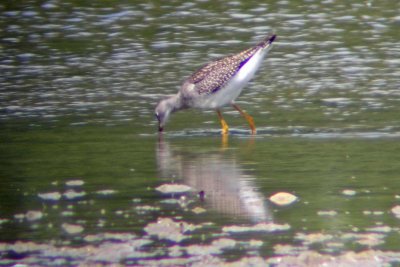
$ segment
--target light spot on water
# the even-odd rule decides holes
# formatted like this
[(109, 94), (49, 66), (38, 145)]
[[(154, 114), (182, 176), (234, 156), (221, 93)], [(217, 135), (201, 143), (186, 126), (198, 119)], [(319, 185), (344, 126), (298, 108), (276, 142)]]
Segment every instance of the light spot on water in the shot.
[(229, 226), (224, 226), (222, 229), (223, 232), (233, 233), (252, 232), (269, 232), (286, 231), (290, 229), (290, 227), (288, 224), (284, 224), (264, 223), (260, 223), (252, 226), (241, 226), (237, 225)]
[(207, 211), (203, 208), (199, 207), (196, 207), (192, 209), (192, 212), (196, 214), (200, 214), (205, 212)]
[(189, 224), (183, 221), (174, 221), (169, 218), (160, 218), (154, 223), (150, 223), (143, 229), (151, 236), (155, 236), (160, 240), (164, 239), (176, 242), (180, 242), (191, 237), (188, 234), (188, 233), (202, 227), (191, 224)]
[(78, 199), (84, 197), (86, 194), (86, 192), (82, 191), (77, 191), (70, 189), (71, 190), (67, 190), (63, 195), (66, 199), (70, 200), (74, 199)]
[(78, 234), (82, 232), (83, 232), (84, 228), (80, 225), (76, 224), (63, 223), (62, 225), (62, 229), (69, 234), (73, 235)]
[(135, 210), (143, 212), (150, 211), (156, 211), (160, 210), (160, 207), (153, 206), (147, 205), (143, 205), (145, 206), (139, 206), (135, 207)]
[(70, 180), (65, 183), (67, 186), (75, 187), (73, 186), (80, 186), (84, 185), (84, 181), (82, 180)]
[(47, 193), (40, 193), (38, 194), (39, 198), (40, 198), (44, 200), (57, 201), (61, 199), (62, 195), (58, 192), (51, 192)]
[(330, 210), (326, 211), (319, 211), (316, 213), (320, 216), (336, 216), (337, 214), (337, 212), (333, 210)]
[(192, 189), (191, 187), (186, 185), (180, 184), (164, 184), (160, 186), (155, 189), (160, 192), (165, 194), (178, 193), (182, 193), (191, 191)]
[(100, 190), (96, 191), (96, 194), (103, 195), (110, 195), (115, 194), (118, 192), (115, 190), (110, 189), (106, 189), (104, 190)]
[(37, 211), (31, 210), (33, 211), (29, 211), (25, 214), (25, 218), (29, 221), (35, 221), (41, 219), (43, 217), (43, 213), (41, 211)]
[(352, 196), (356, 195), (356, 191), (348, 189), (346, 189), (342, 191), (342, 194), (346, 196)]

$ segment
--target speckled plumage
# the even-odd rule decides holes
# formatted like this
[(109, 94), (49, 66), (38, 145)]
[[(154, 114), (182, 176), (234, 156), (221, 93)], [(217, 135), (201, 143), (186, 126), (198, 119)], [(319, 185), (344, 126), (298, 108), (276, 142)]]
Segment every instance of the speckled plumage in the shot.
[(215, 61), (209, 63), (204, 66), (191, 75), (187, 80), (187, 82), (192, 83), (196, 85), (196, 90), (199, 95), (213, 93), (217, 91), (225, 85), (238, 71), (259, 49), (263, 48), (272, 43), (275, 38), (267, 38), (255, 46), (233, 55), (225, 57)]

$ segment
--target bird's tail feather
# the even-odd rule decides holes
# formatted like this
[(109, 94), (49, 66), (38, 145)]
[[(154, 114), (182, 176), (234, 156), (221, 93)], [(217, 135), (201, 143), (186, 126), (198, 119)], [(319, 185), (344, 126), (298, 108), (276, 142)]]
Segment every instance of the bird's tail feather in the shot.
[(264, 47), (263, 48), (270, 46), (273, 43), (276, 38), (276, 34), (272, 34), (274, 35), (268, 36), (257, 45)]

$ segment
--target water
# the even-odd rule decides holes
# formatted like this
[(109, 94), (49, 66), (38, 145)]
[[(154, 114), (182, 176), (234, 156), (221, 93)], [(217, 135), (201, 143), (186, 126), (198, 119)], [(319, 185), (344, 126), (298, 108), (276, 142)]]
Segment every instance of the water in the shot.
[[(106, 2), (98, 3), (14, 1), (0, 4), (0, 159), (0, 264), (52, 265), (103, 264), (118, 263), (130, 265), (222, 265), (226, 263), (249, 265), (300, 265), (306, 262), (331, 265), (358, 264), (376, 265), (400, 261), (398, 234), (399, 178), (399, 87), (400, 82), (399, 5), (396, 1), (364, 1), (356, 4), (343, 1), (322, 1), (260, 3), (255, 1), (215, 3), (204, 1), (164, 3), (160, 2)], [(243, 50), (273, 31), (278, 37), (256, 78), (245, 89), (237, 103), (255, 118), (258, 134), (251, 136), (244, 120), (231, 107), (222, 110), (231, 130), (229, 137), (222, 138), (215, 112), (190, 110), (173, 115), (163, 136), (158, 136), (153, 111), (160, 97), (175, 93), (184, 79), (209, 60)], [(290, 192), (299, 199), (289, 206), (278, 206), (268, 200), (275, 192)], [(185, 193), (162, 194), (155, 188), (169, 183), (189, 185), (193, 190)], [(199, 195), (200, 190), (205, 192), (204, 201)]]

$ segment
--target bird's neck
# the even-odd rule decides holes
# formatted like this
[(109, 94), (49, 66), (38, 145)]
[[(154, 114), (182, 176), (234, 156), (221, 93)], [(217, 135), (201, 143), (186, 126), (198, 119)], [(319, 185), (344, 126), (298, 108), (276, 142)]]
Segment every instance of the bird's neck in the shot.
[(183, 102), (180, 93), (177, 94), (172, 96), (171, 96), (165, 100), (167, 105), (169, 108), (171, 112), (171, 113), (175, 112), (184, 108), (183, 106)]

